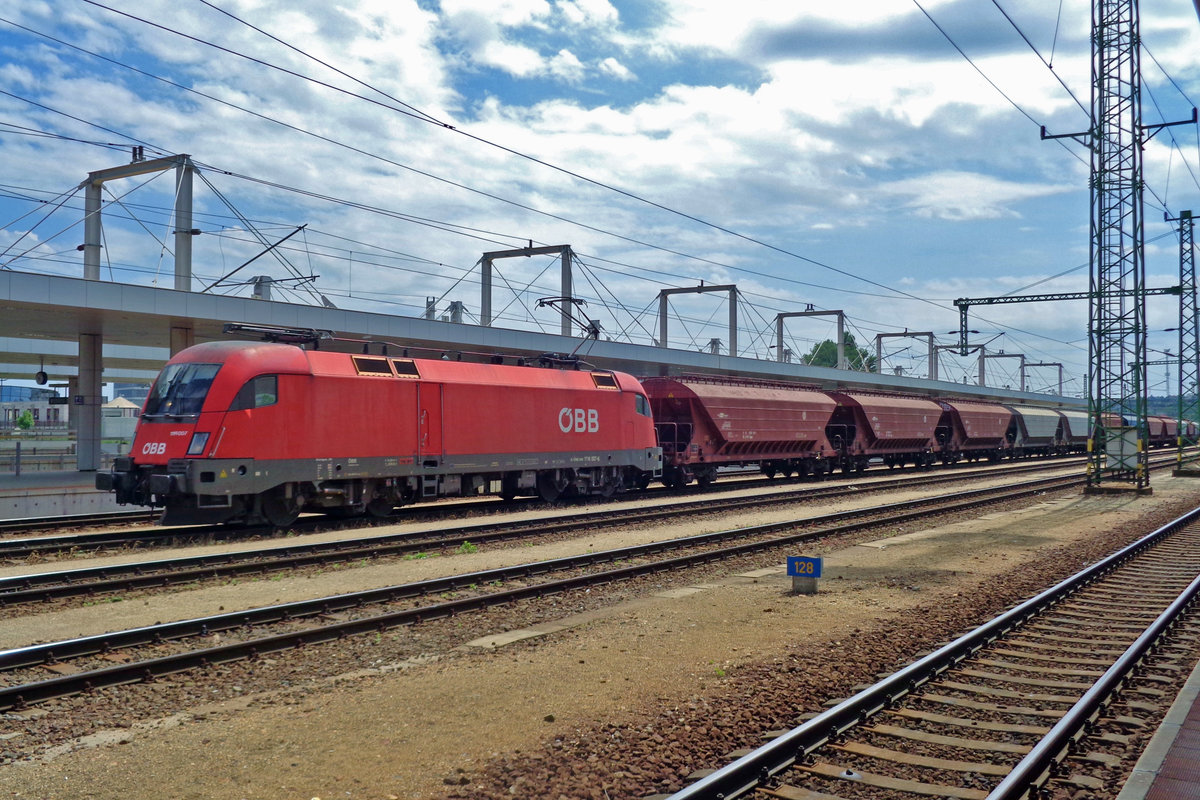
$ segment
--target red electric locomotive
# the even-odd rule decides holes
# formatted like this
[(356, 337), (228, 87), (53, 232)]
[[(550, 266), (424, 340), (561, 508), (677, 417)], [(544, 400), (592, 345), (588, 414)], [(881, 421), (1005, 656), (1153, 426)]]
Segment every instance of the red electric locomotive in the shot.
[(180, 352), (165, 366), (146, 399), (130, 456), (117, 459), (111, 472), (97, 475), (97, 488), (115, 491), (117, 502), (164, 506), (163, 524), (264, 520), (279, 527), (292, 523), (301, 510), (384, 515), (405, 502), (448, 495), (538, 495), (549, 501), (574, 493), (610, 495), (623, 489), (644, 485), (661, 473), (662, 459), (647, 398), (637, 379), (619, 372), (552, 369), (459, 361), (348, 354), (279, 343), (238, 341), (203, 343)]

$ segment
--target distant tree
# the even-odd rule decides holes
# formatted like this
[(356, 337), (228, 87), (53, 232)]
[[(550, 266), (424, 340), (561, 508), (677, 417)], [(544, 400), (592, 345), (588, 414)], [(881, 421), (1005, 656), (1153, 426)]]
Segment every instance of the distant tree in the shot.
[[(861, 371), (873, 371), (875, 367), (875, 357), (866, 349), (858, 346), (852, 334), (845, 333), (845, 355), (850, 369)], [(832, 340), (827, 339), (813, 346), (812, 350), (801, 359), (803, 363), (810, 366), (837, 367), (837, 344)]]
[(25, 431), (31, 430), (34, 426), (34, 419), (32, 413), (28, 408), (16, 419), (16, 424), (19, 429)]

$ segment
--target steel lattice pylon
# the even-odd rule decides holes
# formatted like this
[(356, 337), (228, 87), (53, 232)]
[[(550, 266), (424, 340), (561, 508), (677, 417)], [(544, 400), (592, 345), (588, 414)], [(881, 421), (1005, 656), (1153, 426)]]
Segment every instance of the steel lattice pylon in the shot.
[[(1148, 488), (1146, 352), (1145, 271), (1143, 219), (1142, 147), (1160, 128), (1197, 122), (1196, 108), (1190, 121), (1141, 125), (1140, 35), (1137, 0), (1094, 0), (1092, 27), (1092, 127), (1085, 133), (1048, 136), (1042, 128), (1042, 138), (1073, 138), (1089, 148), (1091, 155), (1091, 207), (1089, 351), (1088, 402), (1089, 406), (1088, 487), (1097, 489), (1103, 481), (1126, 481), (1140, 490)], [(1195, 320), (1194, 279), (1191, 310)]]
[(1091, 215), (1091, 310), (1089, 330), (1089, 413), (1091, 424), (1088, 477), (1089, 486), (1107, 480), (1132, 481), (1139, 489), (1148, 485), (1145, 363), (1146, 344), (1140, 104), (1139, 24), (1136, 0), (1096, 0), (1093, 9), (1093, 104)]
[(1188, 433), (1188, 421), (1200, 421), (1200, 324), (1197, 314), (1197, 308), (1193, 220), (1192, 211), (1182, 211), (1178, 219), (1180, 242), (1180, 312), (1179, 345), (1180, 366), (1179, 372), (1178, 433), (1178, 462), (1182, 466), (1184, 449), (1196, 445), (1198, 437), (1194, 426), (1192, 432)]

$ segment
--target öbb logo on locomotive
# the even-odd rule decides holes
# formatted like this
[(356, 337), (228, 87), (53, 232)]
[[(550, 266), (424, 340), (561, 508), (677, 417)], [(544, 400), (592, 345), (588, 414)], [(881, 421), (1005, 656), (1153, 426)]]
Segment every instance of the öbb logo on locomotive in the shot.
[(166, 442), (159, 442), (148, 442), (144, 444), (141, 450), (143, 455), (161, 455), (166, 453)]
[(581, 433), (594, 433), (599, 431), (598, 412), (595, 408), (586, 409), (563, 407), (559, 413), (558, 422), (560, 430), (564, 433), (576, 432)]

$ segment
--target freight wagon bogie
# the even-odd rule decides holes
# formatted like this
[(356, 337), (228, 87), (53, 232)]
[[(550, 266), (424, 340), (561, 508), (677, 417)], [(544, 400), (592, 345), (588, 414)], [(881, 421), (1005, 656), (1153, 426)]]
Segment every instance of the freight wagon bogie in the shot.
[(812, 478), (821, 479), (835, 471), (836, 465), (834, 458), (804, 458), (802, 459), (766, 460), (760, 466), (760, 470), (769, 479), (773, 479), (778, 476), (785, 478), (795, 477), (803, 480)]

